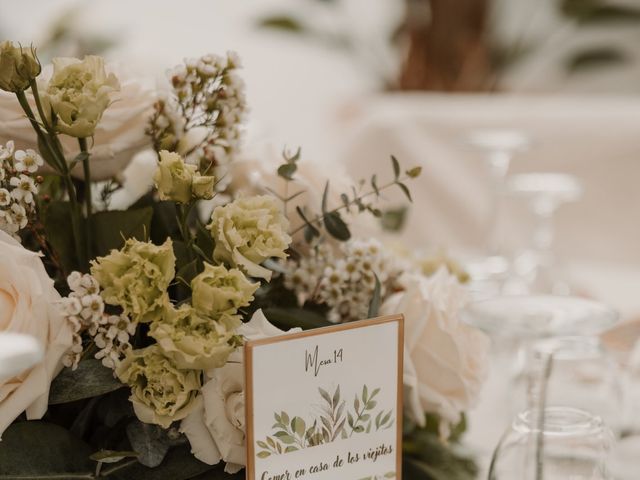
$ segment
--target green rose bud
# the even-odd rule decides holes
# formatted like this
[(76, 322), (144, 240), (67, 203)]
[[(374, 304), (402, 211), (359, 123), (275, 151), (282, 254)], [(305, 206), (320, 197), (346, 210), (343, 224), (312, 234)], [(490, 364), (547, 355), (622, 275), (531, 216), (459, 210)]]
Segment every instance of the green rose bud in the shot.
[(182, 203), (188, 203), (192, 197), (192, 188), (193, 178), (197, 168), (195, 165), (186, 164), (183, 159), (179, 154), (164, 150), (160, 152), (160, 159), (158, 167), (154, 175), (154, 180), (161, 200), (170, 200)]
[[(42, 100), (58, 115), (57, 129), (62, 133), (79, 138), (93, 136), (96, 127), (111, 101), (110, 97), (112, 93), (120, 90), (120, 85), (115, 75), (106, 73), (103, 58), (96, 56), (87, 56), (82, 60), (71, 58), (56, 58), (52, 59), (54, 71)], [(49, 111), (49, 107), (45, 107), (45, 111)]]
[(148, 322), (156, 318), (168, 301), (167, 289), (175, 274), (175, 259), (171, 238), (162, 245), (157, 246), (149, 242), (143, 242), (133, 239), (129, 239), (121, 250), (112, 250), (110, 254), (104, 257), (99, 257), (91, 263), (91, 273), (98, 281), (102, 289), (101, 294), (107, 304), (122, 306), (125, 314), (129, 315), (133, 321)]
[(224, 206), (219, 206), (213, 211), (211, 224), (208, 226), (215, 241), (214, 258), (241, 269), (250, 276), (270, 280), (272, 272), (259, 264), (272, 257), (283, 258), (287, 256), (285, 252), (291, 242), (291, 238), (287, 233), (289, 223), (279, 208), (276, 199), (271, 196), (264, 195), (240, 198)]
[(5, 41), (0, 44), (0, 89), (15, 93), (23, 91), (29, 86), (30, 82), (36, 78), (41, 72), (41, 66), (37, 58), (33, 48), (26, 50), (20, 46), (16, 47), (9, 41)]
[(253, 295), (259, 286), (259, 282), (251, 283), (239, 269), (228, 269), (223, 265), (215, 266), (205, 263), (203, 272), (196, 276), (191, 282), (192, 294), (192, 304), (195, 309), (204, 314), (215, 318), (219, 315), (224, 313), (233, 315), (237, 313), (238, 309), (249, 305), (254, 298)]
[(155, 338), (167, 357), (171, 359), (177, 367), (204, 370), (210, 370), (224, 366), (229, 356), (242, 342), (241, 336), (236, 335), (235, 330), (242, 323), (238, 316), (225, 314), (220, 315), (216, 321), (187, 305), (183, 305), (178, 310), (169, 305), (165, 310), (162, 318), (152, 323), (149, 334)]
[(192, 193), (194, 197), (199, 198), (206, 199), (210, 199), (214, 197), (215, 176), (203, 176), (198, 173), (196, 173), (193, 178), (192, 187)]
[(199, 394), (201, 386), (200, 372), (195, 370), (180, 369), (166, 356), (158, 345), (153, 345), (143, 349), (130, 351), (116, 369), (116, 375), (119, 380), (131, 387), (131, 394), (129, 398), (133, 405), (136, 415), (142, 422), (160, 425), (164, 428), (168, 428), (172, 422), (183, 419), (200, 406), (201, 398)]

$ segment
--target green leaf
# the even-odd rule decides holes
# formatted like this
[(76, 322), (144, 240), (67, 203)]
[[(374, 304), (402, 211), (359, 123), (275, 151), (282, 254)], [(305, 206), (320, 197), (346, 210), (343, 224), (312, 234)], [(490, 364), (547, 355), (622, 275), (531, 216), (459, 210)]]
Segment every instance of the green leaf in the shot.
[(59, 375), (52, 381), (49, 397), (49, 404), (61, 404), (98, 396), (114, 391), (125, 386), (113, 376), (113, 370), (103, 366), (99, 360), (93, 359), (87, 359), (80, 362), (77, 369), (75, 371), (68, 368), (63, 369)]
[(92, 452), (90, 447), (65, 429), (57, 425), (39, 421), (26, 421), (13, 423), (4, 431), (0, 445), (0, 479), (6, 479), (19, 477), (37, 479), (44, 479), (55, 476), (59, 478), (66, 474), (90, 473), (95, 469), (95, 465), (89, 458)]
[(87, 152), (80, 152), (69, 164), (69, 170), (73, 170), (74, 167), (78, 164), (89, 158), (90, 154)]
[(322, 213), (326, 215), (327, 211), (328, 196), (329, 190), (329, 181), (325, 182), (325, 187), (323, 192), (321, 208), (322, 208)]
[(363, 388), (362, 394), (362, 398), (363, 404), (366, 404), (368, 401), (368, 389), (366, 385), (364, 385)]
[(340, 402), (340, 386), (338, 385), (332, 399), (334, 407)]
[(402, 183), (398, 182), (397, 184), (398, 186), (403, 192), (410, 202), (414, 201), (412, 199), (412, 197), (410, 191), (406, 185)]
[(124, 244), (126, 239), (135, 238), (142, 241), (149, 237), (151, 228), (151, 224), (153, 213), (153, 209), (149, 207), (123, 211), (116, 210), (99, 212), (93, 215), (91, 220), (94, 243), (94, 253), (99, 256), (107, 255), (112, 249), (120, 249)]
[(566, 62), (566, 69), (571, 73), (586, 73), (595, 69), (610, 68), (617, 65), (623, 64), (629, 60), (627, 54), (613, 47), (605, 46), (582, 50), (572, 55)]
[(300, 206), (296, 206), (296, 211), (305, 223), (306, 228), (305, 229), (305, 238), (308, 243), (315, 237), (320, 237), (320, 232), (308, 219)]
[(298, 436), (303, 437), (306, 429), (306, 424), (304, 420), (300, 417), (294, 417), (291, 423), (292, 430), (293, 430)]
[(345, 222), (342, 219), (339, 213), (335, 211), (324, 214), (323, 222), (328, 233), (332, 236), (338, 240), (342, 241), (346, 241), (351, 238), (351, 234), (349, 229)]
[(332, 401), (331, 397), (328, 392), (321, 388), (319, 388), (319, 391), (322, 398), (326, 401), (328, 405), (332, 406)]
[(350, 203), (348, 195), (344, 193), (343, 192), (340, 196), (342, 202), (344, 206), (344, 207), (348, 209), (350, 205)]
[(377, 197), (381, 196), (380, 195), (380, 191), (377, 184), (377, 175), (374, 174), (371, 178), (371, 185)]
[(170, 447), (170, 443), (165, 430), (158, 426), (137, 421), (133, 421), (126, 427), (127, 436), (133, 449), (139, 454), (138, 461), (143, 465), (147, 467), (156, 467), (161, 464)]
[(291, 33), (306, 33), (306, 27), (297, 19), (288, 15), (271, 15), (263, 18), (259, 20), (258, 25), (259, 27), (279, 30)]
[(400, 175), (400, 166), (398, 161), (394, 155), (391, 155), (391, 159), (393, 168), (394, 176), (395, 180), (398, 180)]
[(128, 451), (101, 450), (94, 453), (88, 458), (95, 461), (105, 463), (116, 463), (126, 458), (135, 458), (138, 456), (138, 452)]
[(270, 452), (266, 451), (261, 451), (257, 453), (258, 458), (259, 458), (263, 459), (268, 457), (272, 454)]
[(79, 263), (75, 243), (72, 218), (72, 208), (70, 202), (55, 201), (48, 203), (43, 213), (43, 222), (47, 235), (47, 239), (58, 256), (63, 267), (67, 271), (79, 270)]
[(221, 463), (215, 466), (211, 466), (197, 460), (192, 454), (190, 445), (187, 444), (171, 448), (160, 465), (154, 468), (148, 468), (136, 462), (131, 466), (118, 471), (107, 478), (121, 480), (192, 480), (196, 479), (205, 480), (239, 480), (244, 477), (244, 472), (240, 475), (230, 475), (224, 472), (224, 465)]
[(288, 329), (296, 327), (300, 327), (304, 330), (319, 328), (332, 325), (325, 317), (318, 313), (310, 310), (306, 310), (299, 308), (281, 308), (275, 307), (273, 308), (266, 308), (262, 311), (270, 322), (279, 328), (284, 329)]
[(282, 431), (279, 431), (274, 434), (280, 441), (287, 445), (295, 443), (295, 439), (290, 435), (286, 432)]
[(407, 207), (403, 207), (392, 209), (387, 210), (383, 212), (380, 221), (383, 230), (391, 232), (400, 232), (403, 228), (405, 224), (407, 216), (408, 211)]
[(375, 275), (375, 285), (371, 300), (369, 305), (368, 314), (368, 318), (373, 318), (378, 316), (382, 301), (381, 296), (381, 285), (379, 279), (377, 275)]
[(407, 176), (411, 178), (415, 178), (419, 177), (422, 171), (422, 167), (420, 166), (416, 166), (418, 167), (415, 167), (406, 171)]
[(278, 167), (277, 172), (279, 176), (287, 180), (293, 180), (293, 176), (297, 170), (297, 165), (294, 163), (287, 163)]

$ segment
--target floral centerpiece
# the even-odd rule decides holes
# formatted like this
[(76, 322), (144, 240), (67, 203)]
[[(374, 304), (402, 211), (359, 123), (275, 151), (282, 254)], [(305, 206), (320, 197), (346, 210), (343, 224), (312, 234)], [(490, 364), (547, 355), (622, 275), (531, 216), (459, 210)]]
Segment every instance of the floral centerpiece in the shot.
[[(0, 137), (22, 132), (17, 142), (6, 140), (0, 151), (0, 330), (34, 335), (46, 352), (40, 364), (12, 378), (0, 378), (0, 478), (242, 479), (245, 456), (243, 372), (241, 351), (244, 340), (277, 335), (291, 329), (306, 329), (391, 313), (404, 313), (406, 320), (405, 364), (406, 416), (404, 449), (406, 479), (471, 479), (476, 471), (472, 461), (460, 453), (457, 442), (464, 429), (464, 411), (472, 404), (483, 379), (487, 348), (485, 336), (460, 322), (456, 315), (464, 300), (464, 286), (444, 267), (427, 276), (419, 264), (388, 250), (377, 239), (359, 237), (349, 222), (359, 214), (382, 215), (378, 205), (385, 189), (399, 188), (412, 200), (407, 182), (421, 174), (419, 168), (403, 169), (393, 156), (387, 182), (375, 176), (335, 195), (327, 181), (321, 193), (308, 187), (318, 178), (305, 177), (300, 152), (285, 152), (275, 174), (253, 183), (247, 178), (258, 170), (232, 166), (240, 151), (246, 104), (237, 55), (210, 55), (187, 61), (169, 73), (170, 87), (142, 106), (149, 93), (122, 82), (100, 57), (57, 58), (45, 74), (34, 50), (5, 42), (0, 44), (0, 105), (12, 98), (21, 109), (0, 123)], [(141, 147), (139, 139), (144, 132), (157, 160), (152, 189), (123, 210), (111, 208), (111, 198), (122, 188), (120, 170)], [(120, 131), (123, 123), (131, 131), (132, 145), (98, 145), (109, 131)], [(116, 108), (122, 117), (108, 113), (135, 91), (131, 112), (122, 105)], [(116, 169), (105, 165), (117, 156)]]

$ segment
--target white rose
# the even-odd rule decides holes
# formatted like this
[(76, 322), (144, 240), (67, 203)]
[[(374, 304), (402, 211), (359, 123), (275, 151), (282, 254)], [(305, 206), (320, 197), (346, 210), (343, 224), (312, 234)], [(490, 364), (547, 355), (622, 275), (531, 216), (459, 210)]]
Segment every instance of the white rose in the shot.
[[(107, 70), (116, 74), (120, 82), (120, 91), (111, 94), (111, 103), (105, 111), (95, 130), (94, 141), (91, 151), (91, 178), (96, 181), (105, 180), (120, 174), (135, 154), (150, 146), (150, 140), (145, 134), (145, 129), (156, 95), (152, 82), (135, 78), (113, 65), (107, 65)], [(23, 149), (38, 149), (36, 135), (14, 95), (0, 90), (0, 143), (4, 144), (9, 140), (13, 140)], [(77, 139), (61, 134), (60, 139), (68, 161), (72, 160), (78, 152)], [(53, 69), (48, 65), (38, 79), (40, 88), (43, 92)], [(83, 174), (82, 165), (78, 164), (73, 171), (74, 176), (81, 178)], [(35, 112), (35, 104), (29, 89), (26, 95)]]
[(458, 313), (465, 301), (465, 291), (454, 276), (450, 275), (446, 269), (442, 268), (431, 278), (416, 275), (407, 276), (404, 280), (406, 290), (391, 296), (382, 305), (381, 314), (403, 313), (405, 320), (404, 383), (407, 415), (422, 427), (425, 422), (425, 413), (436, 413), (443, 419), (446, 437), (446, 427), (460, 421), (461, 413), (473, 405), (487, 373), (489, 346), (489, 339), (484, 333), (461, 322)]
[(45, 270), (39, 255), (24, 248), (10, 236), (0, 230), (0, 331), (27, 334), (35, 337), (44, 349), (44, 359), (32, 368), (9, 379), (0, 379), (0, 436), (16, 417), (26, 410), (27, 419), (41, 419), (47, 409), (49, 389), (52, 380), (62, 368), (62, 357), (72, 345), (72, 328), (62, 315), (57, 306), (60, 298)]
[[(244, 382), (244, 367), (242, 361), (242, 350), (238, 350), (229, 358), (229, 362), (223, 367), (213, 370), (211, 378), (202, 386), (203, 405), (183, 420), (181, 424), (181, 431), (185, 433), (191, 445), (194, 456), (203, 462), (213, 465), (224, 459), (226, 463), (225, 472), (235, 473), (244, 467), (246, 459)], [(258, 309), (249, 322), (239, 327), (238, 333), (247, 339), (254, 340), (278, 335), (286, 333), (270, 324), (262, 312)], [(290, 333), (302, 330), (297, 328), (289, 330)]]

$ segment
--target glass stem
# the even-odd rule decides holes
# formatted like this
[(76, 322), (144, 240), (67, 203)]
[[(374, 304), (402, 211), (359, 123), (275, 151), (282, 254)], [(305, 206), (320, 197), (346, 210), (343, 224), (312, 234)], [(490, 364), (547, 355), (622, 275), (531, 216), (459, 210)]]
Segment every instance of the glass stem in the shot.
[(487, 247), (489, 255), (497, 255), (501, 253), (502, 248), (498, 227), (501, 214), (502, 198), (504, 190), (506, 176), (511, 162), (511, 156), (508, 152), (502, 151), (495, 151), (490, 153), (488, 157), (491, 173), (492, 193), (489, 206), (490, 208), (487, 225), (488, 230), (487, 239)]

